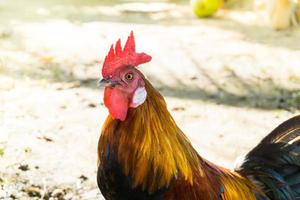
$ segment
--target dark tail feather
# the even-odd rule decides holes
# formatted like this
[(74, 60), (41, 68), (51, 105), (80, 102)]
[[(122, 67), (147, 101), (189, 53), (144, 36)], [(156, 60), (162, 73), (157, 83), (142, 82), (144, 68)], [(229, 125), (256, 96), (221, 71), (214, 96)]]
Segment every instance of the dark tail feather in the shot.
[(300, 115), (290, 119), (281, 124), (268, 135), (252, 150), (248, 154), (243, 164), (236, 171), (249, 178), (262, 189), (266, 196), (265, 198), (259, 197), (259, 199), (286, 200), (291, 200), (300, 199)]

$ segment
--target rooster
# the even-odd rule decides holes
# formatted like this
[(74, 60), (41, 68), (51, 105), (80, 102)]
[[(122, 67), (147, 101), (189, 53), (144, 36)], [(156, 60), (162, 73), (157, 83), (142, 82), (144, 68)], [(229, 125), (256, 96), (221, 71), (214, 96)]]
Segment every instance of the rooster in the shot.
[(176, 124), (173, 118), (167, 109), (165, 100), (136, 67), (151, 60), (151, 56), (144, 53), (136, 53), (134, 36), (132, 31), (123, 49), (119, 39), (114, 48), (112, 45), (104, 61), (102, 72), (103, 78), (99, 83), (104, 86), (104, 105), (109, 109), (109, 114), (103, 126), (98, 146), (98, 154), (99, 160), (97, 178), (98, 186), (104, 197), (109, 200), (145, 200), (149, 199), (182, 200), (292, 200), (300, 199), (300, 115), (288, 120), (277, 127), (258, 144), (254, 149), (249, 152), (240, 166), (233, 171), (216, 165), (203, 158), (198, 154), (182, 131)]

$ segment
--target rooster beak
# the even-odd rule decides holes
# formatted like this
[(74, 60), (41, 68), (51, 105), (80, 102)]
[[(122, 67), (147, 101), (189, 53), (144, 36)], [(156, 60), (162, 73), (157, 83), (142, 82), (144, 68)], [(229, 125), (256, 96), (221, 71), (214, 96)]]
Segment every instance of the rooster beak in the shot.
[(103, 79), (98, 82), (98, 86), (101, 87), (113, 87), (117, 85), (118, 83), (118, 82), (109, 78), (107, 79)]

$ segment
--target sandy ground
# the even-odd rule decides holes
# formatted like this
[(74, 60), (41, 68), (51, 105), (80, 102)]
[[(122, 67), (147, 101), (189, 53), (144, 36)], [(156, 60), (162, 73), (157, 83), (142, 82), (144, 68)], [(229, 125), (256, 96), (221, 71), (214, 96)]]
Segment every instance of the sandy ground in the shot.
[(101, 126), (107, 114), (102, 102), (102, 90), (95, 84), (100, 77), (100, 67), (110, 45), (120, 36), (124, 41), (131, 29), (135, 31), (137, 47), (153, 56), (153, 61), (140, 67), (148, 78), (165, 97), (171, 112), (179, 125), (189, 137), (194, 146), (202, 156), (218, 164), (232, 168), (236, 158), (248, 152), (263, 137), (281, 122), (298, 113), (300, 100), (300, 29), (296, 28), (281, 32), (274, 31), (264, 25), (261, 13), (231, 11), (221, 12), (213, 19), (198, 20), (190, 13), (188, 5), (168, 3), (148, 6), (148, 10), (143, 11), (143, 4), (137, 11), (120, 4), (99, 3), (92, 1), (85, 3), (63, 1), (59, 3), (55, 1), (42, 4), (32, 0), (31, 4), (16, 4), (17, 1), (1, 1), (0, 5), (0, 20), (2, 24), (0, 30), (0, 199), (77, 199), (90, 200), (102, 198), (96, 186), (96, 152)]

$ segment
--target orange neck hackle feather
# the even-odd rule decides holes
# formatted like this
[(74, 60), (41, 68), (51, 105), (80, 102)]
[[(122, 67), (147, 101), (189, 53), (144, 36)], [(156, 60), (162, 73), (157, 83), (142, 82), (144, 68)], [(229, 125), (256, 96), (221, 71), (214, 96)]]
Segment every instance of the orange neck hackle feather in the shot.
[[(254, 200), (255, 196), (253, 191), (259, 192), (249, 179), (243, 177), (236, 173), (217, 166), (201, 158), (193, 148), (189, 141), (184, 134), (178, 127), (167, 109), (166, 104), (163, 98), (145, 78), (145, 87), (148, 95), (146, 101), (137, 108), (130, 109), (126, 120), (122, 121), (114, 119), (110, 116), (108, 116), (103, 126), (101, 135), (98, 146), (98, 153), (100, 165), (102, 161), (103, 155), (107, 155), (108, 147), (113, 147), (124, 174), (131, 177), (133, 182), (133, 187), (139, 186), (144, 190), (152, 193), (161, 188), (169, 186), (172, 180), (177, 177), (177, 180), (165, 195), (165, 199), (194, 199), (219, 199), (220, 195), (225, 200), (233, 200), (237, 199), (246, 200)], [(223, 186), (224, 192), (220, 193)]]
[(255, 193), (263, 195), (262, 194), (262, 192), (248, 179), (235, 172), (232, 172), (225, 169), (221, 175), (220, 174), (220, 179), (223, 186), (224, 188), (224, 192), (220, 195), (222, 196), (222, 200), (256, 200), (256, 198)]
[[(117, 150), (117, 154), (118, 160), (123, 168), (123, 172), (127, 175), (131, 175), (134, 186), (142, 186), (142, 188), (151, 192), (168, 185), (174, 177), (180, 174), (192, 184), (193, 180), (193, 171), (197, 170), (201, 171), (197, 154), (188, 140), (181, 130), (177, 126), (173, 118), (167, 110), (165, 102), (163, 98), (152, 86), (147, 80), (145, 86), (148, 96), (145, 102), (137, 108), (129, 110), (129, 112), (126, 120), (122, 122), (114, 119), (109, 115), (103, 127), (101, 137), (99, 143), (99, 156), (103, 151), (103, 147), (107, 145), (114, 145)], [(100, 160), (101, 163), (101, 155)]]

